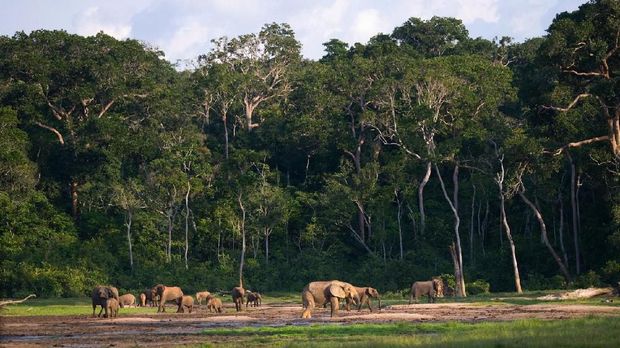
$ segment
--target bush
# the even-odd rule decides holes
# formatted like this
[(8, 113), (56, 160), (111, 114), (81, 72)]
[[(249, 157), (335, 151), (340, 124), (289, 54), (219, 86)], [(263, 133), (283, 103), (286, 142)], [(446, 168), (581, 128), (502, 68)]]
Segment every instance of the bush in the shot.
[(603, 282), (612, 286), (617, 286), (618, 282), (620, 282), (620, 263), (614, 260), (609, 260), (601, 270), (601, 278)]
[(600, 276), (595, 272), (591, 270), (588, 272), (577, 277), (574, 284), (577, 288), (581, 288), (598, 287), (601, 285)]
[(536, 273), (528, 273), (526, 282), (524, 280), (524, 288), (528, 290), (548, 290), (566, 288), (567, 284), (565, 278), (560, 275), (555, 275), (549, 278), (547, 278), (540, 274)]
[(488, 294), (490, 291), (490, 285), (487, 281), (479, 279), (475, 281), (470, 283), (466, 283), (466, 289), (468, 293), (468, 294), (473, 295), (484, 294)]

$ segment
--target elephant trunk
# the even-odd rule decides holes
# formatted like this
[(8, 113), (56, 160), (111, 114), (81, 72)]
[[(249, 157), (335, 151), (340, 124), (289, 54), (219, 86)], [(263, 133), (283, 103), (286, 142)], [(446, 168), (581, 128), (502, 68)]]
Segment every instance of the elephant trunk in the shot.
[(377, 299), (378, 301), (378, 310), (381, 310), (381, 299), (378, 295)]

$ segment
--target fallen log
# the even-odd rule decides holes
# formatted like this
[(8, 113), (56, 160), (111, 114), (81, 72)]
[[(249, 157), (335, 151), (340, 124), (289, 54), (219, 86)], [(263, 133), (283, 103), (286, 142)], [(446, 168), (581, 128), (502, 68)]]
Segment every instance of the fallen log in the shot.
[(0, 304), (0, 308), (5, 306), (8, 305), (22, 303), (31, 298), (36, 296), (35, 294), (31, 294), (29, 295), (23, 299), (19, 300), (11, 300), (1, 301)]
[(538, 297), (535, 299), (542, 300), (563, 300), (586, 299), (591, 298), (599, 296), (609, 295), (613, 295), (614, 289), (610, 287), (608, 288), (596, 288), (578, 289), (573, 291), (547, 295)]

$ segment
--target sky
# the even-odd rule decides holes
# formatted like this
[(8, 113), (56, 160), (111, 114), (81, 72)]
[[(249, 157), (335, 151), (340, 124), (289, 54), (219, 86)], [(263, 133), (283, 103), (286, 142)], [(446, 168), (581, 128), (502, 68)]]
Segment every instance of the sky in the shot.
[(243, 34), (258, 32), (264, 24), (273, 22), (290, 24), (302, 46), (302, 53), (306, 58), (317, 59), (324, 54), (322, 43), (334, 38), (353, 44), (357, 42), (366, 43), (371, 37), (379, 33), (388, 33), (411, 17), (429, 19), (434, 16), (453, 17), (461, 19), (469, 31), (471, 37), (482, 37), (488, 39), (495, 37), (509, 36), (520, 42), (526, 39), (543, 35), (557, 13), (575, 10), (587, 0), (314, 0), (310, 1), (294, 0), (40, 0), (0, 0), (0, 35), (12, 36), (17, 31), (30, 32), (37, 29), (62, 29), (68, 32), (88, 36), (102, 31), (118, 39), (132, 38), (144, 41), (164, 51), (166, 58), (172, 62), (195, 59), (199, 54), (207, 53), (212, 48), (210, 40), (224, 36), (233, 37)]

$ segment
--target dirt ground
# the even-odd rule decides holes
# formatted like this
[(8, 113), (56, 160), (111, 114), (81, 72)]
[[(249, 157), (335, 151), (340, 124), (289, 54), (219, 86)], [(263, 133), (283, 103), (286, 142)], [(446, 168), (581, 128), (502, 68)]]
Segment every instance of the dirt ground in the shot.
[[(271, 304), (256, 308), (250, 308), (239, 313), (234, 313), (234, 307), (225, 307), (225, 313), (219, 314), (209, 313), (204, 306), (198, 308), (191, 314), (157, 314), (154, 307), (153, 314), (127, 315), (115, 319), (93, 318), (89, 317), (90, 312), (82, 316), (42, 316), (18, 317), (0, 316), (0, 346), (5, 347), (119, 347), (188, 345), (204, 343), (226, 342), (226, 337), (206, 336), (199, 334), (207, 328), (228, 327), (303, 325), (322, 323), (348, 323), (423, 322), (460, 321), (468, 322), (489, 321), (500, 321), (531, 318), (548, 319), (564, 319), (581, 317), (591, 315), (608, 316), (620, 316), (620, 307), (554, 304), (512, 305), (500, 304), (487, 305), (460, 303), (442, 303), (435, 304), (395, 305), (370, 313), (368, 309), (347, 312), (341, 310), (338, 317), (330, 318), (328, 309), (315, 309), (311, 320), (300, 320), (301, 307), (288, 304)], [(172, 306), (169, 311), (175, 311)]]

